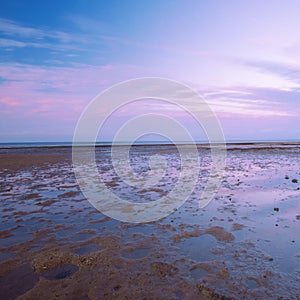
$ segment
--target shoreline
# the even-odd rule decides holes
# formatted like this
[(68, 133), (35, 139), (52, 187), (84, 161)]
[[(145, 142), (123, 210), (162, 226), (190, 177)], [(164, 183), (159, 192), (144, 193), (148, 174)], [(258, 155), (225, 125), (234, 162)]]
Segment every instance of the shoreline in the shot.
[[(210, 143), (206, 142), (196, 142), (192, 144), (190, 143), (179, 142), (175, 144), (176, 143), (136, 143), (132, 144), (128, 143), (119, 143), (114, 144), (110, 143), (97, 144), (93, 145), (94, 144), (66, 145), (60, 145), (56, 144), (52, 145), (34, 145), (30, 143), (27, 146), (20, 142), (20, 145), (16, 145), (13, 143), (0, 143), (0, 150), (21, 149), (51, 149), (55, 148), (64, 149), (68, 149), (74, 147), (84, 147), (107, 148), (113, 145), (119, 147), (125, 146), (142, 147), (160, 147), (164, 146), (169, 147), (174, 147), (177, 145), (183, 146), (196, 145), (200, 148), (209, 148), (212, 146), (225, 145), (227, 149), (232, 149), (231, 147), (235, 146), (243, 148), (249, 146), (253, 146), (253, 148), (260, 148), (263, 146), (267, 146), (264, 148), (284, 146), (300, 147), (300, 141), (290, 141), (292, 142), (284, 141), (264, 141), (250, 142), (246, 141), (244, 142), (227, 142), (223, 143), (217, 142)], [(4, 146), (6, 144), (10, 145), (12, 146)]]

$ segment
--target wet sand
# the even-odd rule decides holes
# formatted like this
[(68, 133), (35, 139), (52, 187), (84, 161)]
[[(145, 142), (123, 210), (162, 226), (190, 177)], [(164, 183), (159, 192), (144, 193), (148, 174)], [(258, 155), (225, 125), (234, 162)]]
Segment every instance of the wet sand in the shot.
[[(84, 198), (78, 186), (72, 168), (71, 147), (51, 147), (12, 149), (0, 149), (0, 198), (1, 202), (0, 241), (0, 299), (203, 299), (300, 299), (300, 145), (296, 143), (282, 143), (256, 144), (229, 144), (226, 172), (216, 198), (204, 209), (198, 209), (198, 203), (210, 166), (210, 153), (206, 146), (198, 146), (201, 163), (199, 181), (193, 193), (183, 206), (162, 220), (146, 224), (132, 224), (119, 222), (100, 213)], [(153, 189), (132, 189), (118, 179), (111, 165), (109, 147), (96, 147), (96, 157), (100, 175), (115, 193), (132, 201), (152, 201), (169, 192), (177, 181), (179, 158), (176, 148), (167, 145), (153, 146), (134, 146), (131, 153), (133, 168), (138, 172), (147, 172), (147, 160), (151, 155), (159, 153), (166, 156), (168, 167), (164, 180)]]

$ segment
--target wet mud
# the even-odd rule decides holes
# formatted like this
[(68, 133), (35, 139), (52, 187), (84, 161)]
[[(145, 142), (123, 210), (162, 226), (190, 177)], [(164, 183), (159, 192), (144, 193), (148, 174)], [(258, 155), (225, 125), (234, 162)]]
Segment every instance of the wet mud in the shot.
[[(263, 145), (230, 145), (224, 178), (216, 196), (205, 208), (199, 209), (198, 204), (210, 167), (210, 151), (205, 147), (199, 147), (199, 155), (201, 162), (197, 187), (183, 206), (162, 220), (143, 224), (130, 224), (111, 219), (98, 211), (84, 198), (77, 184), (72, 167), (70, 148), (12, 149), (0, 149), (0, 299), (203, 299), (300, 299), (300, 170), (300, 149), (298, 144), (277, 144)], [(120, 181), (111, 164), (109, 147), (96, 147), (96, 159), (100, 175), (113, 192), (134, 202), (154, 201), (169, 192), (176, 183), (180, 168), (179, 155), (174, 147), (164, 145), (160, 146), (139, 146), (132, 149), (132, 164), (136, 172), (147, 172), (149, 157), (154, 154), (163, 154), (167, 161), (167, 171), (162, 181), (152, 189), (133, 188)]]

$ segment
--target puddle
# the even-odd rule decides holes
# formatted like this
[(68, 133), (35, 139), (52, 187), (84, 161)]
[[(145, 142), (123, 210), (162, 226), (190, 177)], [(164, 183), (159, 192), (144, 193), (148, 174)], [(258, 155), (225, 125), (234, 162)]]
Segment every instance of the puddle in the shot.
[(82, 246), (74, 251), (75, 254), (82, 255), (90, 254), (91, 253), (96, 252), (102, 249), (99, 245), (92, 243), (88, 244)]
[(238, 194), (238, 202), (247, 207), (251, 205), (255, 205), (261, 208), (263, 208), (268, 207), (273, 205), (274, 206), (280, 202), (280, 200), (286, 199), (292, 196), (299, 195), (299, 191), (282, 189), (266, 189), (266, 188), (263, 190), (255, 189), (253, 190), (241, 192), (241, 190)]
[(71, 264), (67, 264), (60, 267), (47, 271), (42, 274), (42, 278), (43, 277), (49, 280), (59, 280), (67, 278), (71, 276), (79, 270), (80, 269), (76, 266)]
[(29, 233), (24, 230), (19, 230), (19, 232), (16, 232), (17, 230), (13, 232), (13, 235), (7, 238), (3, 239), (1, 239), (1, 246), (6, 247), (23, 243), (29, 241), (33, 238), (33, 235)]
[(39, 243), (32, 246), (28, 251), (30, 253), (36, 252), (41, 250), (46, 244), (46, 240), (45, 242), (39, 242)]
[(142, 248), (140, 249), (136, 249), (132, 251), (124, 252), (123, 251), (121, 255), (123, 258), (130, 259), (141, 259), (145, 257), (149, 254), (150, 250), (151, 249)]
[(258, 283), (257, 283), (256, 279), (252, 278), (254, 279), (250, 278), (247, 278), (246, 283), (247, 287), (250, 289), (255, 289), (259, 287)]
[(16, 255), (15, 254), (14, 252), (0, 252), (0, 262), (3, 262), (12, 258)]
[(15, 299), (29, 290), (33, 288), (39, 279), (39, 275), (35, 274), (30, 264), (26, 264), (14, 270), (4, 277), (0, 277), (0, 299), (10, 300), (11, 299)]
[(200, 279), (207, 277), (208, 273), (209, 274), (205, 269), (201, 268), (196, 268), (190, 271), (192, 278), (197, 280)]
[(70, 236), (70, 241), (75, 242), (82, 242), (87, 240), (95, 236), (94, 234), (84, 233), (78, 233), (76, 234), (71, 237)]
[(212, 236), (207, 234), (205, 234), (198, 237), (192, 237), (180, 242), (175, 245), (180, 248), (180, 251), (193, 260), (198, 261), (203, 261), (212, 260), (215, 258), (211, 251), (217, 244), (217, 243), (216, 239)]

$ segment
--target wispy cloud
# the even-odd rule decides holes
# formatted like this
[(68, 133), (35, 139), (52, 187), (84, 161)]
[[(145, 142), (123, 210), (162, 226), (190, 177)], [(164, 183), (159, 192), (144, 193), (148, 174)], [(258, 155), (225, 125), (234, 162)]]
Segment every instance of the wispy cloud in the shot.
[(278, 76), (289, 81), (295, 85), (295, 87), (300, 88), (300, 63), (295, 62), (293, 65), (291, 64), (276, 61), (260, 60), (251, 60), (242, 62), (240, 63), (244, 64), (249, 67), (254, 68), (260, 71)]
[(49, 49), (59, 51), (68, 51), (72, 50), (77, 51), (85, 51), (88, 49), (86, 41), (83, 36), (78, 34), (68, 33), (64, 31), (60, 31), (54, 30), (50, 28), (37, 28), (33, 27), (25, 26), (16, 22), (6, 19), (0, 18), (0, 47), (5, 49), (22, 48), (28, 47)]
[(0, 48), (4, 48), (8, 49), (15, 48), (22, 48), (29, 47), (38, 48), (42, 48), (55, 50), (64, 51), (75, 50), (77, 51), (81, 49), (76, 46), (72, 45), (65, 45), (45, 42), (41, 42), (21, 41), (17, 40), (0, 38)]
[(42, 29), (21, 25), (11, 20), (0, 18), (0, 31), (3, 34), (10, 36), (17, 37), (30, 38), (37, 39), (52, 38), (66, 43), (72, 41), (72, 36), (66, 32), (54, 30), (49, 30), (49, 28)]
[(72, 22), (89, 41), (91, 43), (98, 44), (103, 43), (109, 46), (116, 46), (135, 47), (139, 49), (144, 49), (153, 50), (180, 55), (191, 55), (196, 57), (203, 56), (212, 56), (212, 54), (207, 51), (202, 51), (195, 49), (190, 49), (182, 45), (170, 46), (161, 42), (160, 43), (146, 42), (141, 40), (123, 37), (110, 33), (110, 29), (108, 25), (101, 21), (79, 15), (68, 15), (66, 18)]
[[(281, 96), (275, 97), (271, 93), (275, 91), (273, 89), (259, 88), (249, 88), (241, 87), (238, 89), (225, 90), (221, 91), (204, 93), (205, 98), (214, 110), (221, 113), (251, 116), (252, 117), (271, 117), (278, 116), (287, 117), (300, 116), (300, 111), (298, 107), (292, 108), (293, 105), (289, 102), (283, 102)], [(287, 98), (294, 97), (297, 91), (285, 92)], [(282, 91), (280, 95), (282, 95)]]
[(47, 114), (62, 119), (66, 117), (69, 119), (76, 120), (88, 102), (100, 92), (118, 82), (124, 80), (137, 76), (141, 71), (133, 66), (129, 65), (110, 65), (96, 66), (81, 64), (74, 64), (71, 66), (47, 66), (49, 67), (12, 63), (0, 64), (0, 76), (1, 80), (0, 91), (1, 98), (0, 103), (2, 105), (1, 109), (10, 107), (10, 114), (13, 115), (22, 113), (23, 116), (30, 115), (34, 115), (38, 113)]
[(0, 98), (0, 103), (6, 105), (4, 106), (13, 107), (21, 106), (23, 105), (22, 102), (20, 102), (11, 97), (2, 97), (4, 98)]
[(275, 106), (268, 102), (263, 100), (260, 101), (256, 100), (252, 101), (239, 98), (231, 98), (223, 97), (225, 98), (214, 99), (208, 101), (213, 110), (220, 113), (233, 114), (243, 116), (259, 117), (290, 116), (295, 116), (296, 114), (285, 109), (281, 105), (277, 105)]

